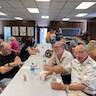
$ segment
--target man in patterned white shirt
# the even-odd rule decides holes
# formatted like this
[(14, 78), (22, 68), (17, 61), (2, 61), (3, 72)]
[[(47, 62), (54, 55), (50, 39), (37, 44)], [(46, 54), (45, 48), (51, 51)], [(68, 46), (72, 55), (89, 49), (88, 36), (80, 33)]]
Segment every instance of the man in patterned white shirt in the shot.
[(71, 77), (72, 75), (71, 80), (72, 78), (71, 84), (67, 85), (68, 84), (63, 84), (55, 82), (51, 83), (51, 87), (56, 90), (73, 90), (77, 91), (77, 90), (85, 92), (87, 94), (89, 94), (89, 96), (94, 96), (95, 93), (96, 95), (96, 62), (90, 57), (88, 55), (86, 51), (86, 50), (83, 45), (79, 45), (74, 48), (74, 53), (76, 57), (76, 59), (75, 59), (71, 62), (70, 62), (71, 64), (66, 65), (63, 71), (61, 72), (63, 73), (67, 71), (67, 72), (71, 73)]
[[(59, 71), (59, 73), (63, 71), (60, 71), (64, 69), (62, 68), (67, 65), (65, 64), (69, 64), (69, 62), (73, 60), (73, 57), (70, 52), (66, 51), (64, 48), (64, 42), (59, 41), (55, 43), (53, 47), (53, 53), (51, 58), (48, 63), (49, 64), (44, 65), (44, 69), (50, 72), (47, 74), (55, 72), (56, 73), (58, 73)], [(71, 83), (71, 75), (68, 73), (64, 74), (63, 76), (63, 74), (61, 75), (63, 80), (63, 83), (67, 84)]]

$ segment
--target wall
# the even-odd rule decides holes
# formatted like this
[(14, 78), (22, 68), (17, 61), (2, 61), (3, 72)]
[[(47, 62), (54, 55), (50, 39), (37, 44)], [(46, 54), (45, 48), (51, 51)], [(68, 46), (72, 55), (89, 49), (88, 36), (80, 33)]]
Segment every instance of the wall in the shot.
[[(28, 27), (33, 27), (34, 31), (33, 29), (34, 33), (33, 31), (34, 35), (34, 39), (35, 37), (35, 21), (30, 20), (32, 21), (25, 20), (21, 21), (23, 20), (18, 21), (16, 20), (2, 20), (4, 21), (0, 21), (0, 30), (3, 30), (1, 31), (0, 32), (2, 36), (3, 39), (4, 37), (4, 27), (11, 27), (11, 36), (12, 34), (12, 27), (14, 26), (18, 27), (18, 36), (15, 37), (20, 37), (21, 38), (22, 37), (27, 38), (25, 37), (29, 35), (27, 35), (28, 33)], [(20, 27), (27, 27), (25, 28), (26, 30), (26, 35), (24, 36), (20, 36)], [(1, 27), (2, 27), (2, 28), (1, 29)]]
[(5, 26), (33, 26), (34, 28), (35, 24), (35, 21), (25, 21), (19, 20), (21, 21), (14, 20), (10, 20), (12, 21), (6, 20), (8, 21), (2, 21), (2, 25)]
[(90, 39), (95, 39), (96, 41), (96, 18), (92, 18), (94, 19), (89, 19), (87, 25), (87, 29), (89, 36), (90, 34)]
[[(8, 20), (6, 21), (2, 21), (2, 26), (4, 29), (4, 26), (8, 26), (11, 27), (11, 30), (13, 26), (17, 26), (19, 30), (19, 33), (20, 33), (20, 27), (23, 27), (21, 26), (26, 27), (26, 30), (28, 26), (29, 27), (34, 27), (34, 35), (35, 33), (35, 21), (22, 21), (10, 20), (12, 21)], [(25, 31), (27, 32), (27, 30)], [(12, 33), (12, 30), (11, 31)], [(20, 35), (20, 34), (19, 34), (19, 35)]]
[(55, 30), (58, 30), (60, 28), (81, 28), (81, 32), (83, 33), (86, 32), (86, 23), (87, 25), (86, 21), (82, 22), (70, 22), (56, 21), (51, 21), (49, 25), (49, 28), (51, 28)]

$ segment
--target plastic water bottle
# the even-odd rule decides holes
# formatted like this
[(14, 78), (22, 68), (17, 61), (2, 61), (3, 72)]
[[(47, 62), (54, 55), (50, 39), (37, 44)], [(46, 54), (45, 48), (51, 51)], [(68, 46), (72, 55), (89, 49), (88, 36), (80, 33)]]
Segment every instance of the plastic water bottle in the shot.
[(31, 71), (34, 72), (35, 71), (35, 67), (33, 62), (31, 66)]

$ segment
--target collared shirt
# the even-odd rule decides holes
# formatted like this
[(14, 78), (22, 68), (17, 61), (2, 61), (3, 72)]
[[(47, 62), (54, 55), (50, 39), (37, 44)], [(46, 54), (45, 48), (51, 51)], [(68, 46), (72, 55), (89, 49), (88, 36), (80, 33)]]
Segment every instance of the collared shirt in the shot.
[(64, 66), (63, 67), (68, 64), (73, 60), (73, 57), (70, 52), (69, 52), (65, 50), (64, 51), (60, 59), (58, 59), (57, 55), (56, 55), (54, 51), (52, 55), (52, 56), (48, 63), (49, 64), (55, 65), (55, 64), (60, 66)]
[(73, 83), (82, 83), (87, 86), (85, 90), (84, 91), (90, 94), (96, 94), (96, 62), (90, 57), (89, 57), (82, 63), (81, 63), (76, 59), (75, 59), (70, 63), (72, 64), (67, 64), (69, 65), (65, 66), (65, 70), (69, 72), (70, 72), (72, 77), (71, 76), (72, 82)]

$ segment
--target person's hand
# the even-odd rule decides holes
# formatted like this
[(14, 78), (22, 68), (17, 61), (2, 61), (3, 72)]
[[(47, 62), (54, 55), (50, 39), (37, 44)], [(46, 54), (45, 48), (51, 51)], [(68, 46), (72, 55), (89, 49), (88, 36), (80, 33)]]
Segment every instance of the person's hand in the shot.
[(19, 66), (23, 64), (23, 63), (20, 58), (21, 57), (16, 56), (14, 62), (10, 63), (10, 65), (16, 67), (14, 66)]
[(65, 90), (66, 89), (66, 85), (56, 82), (52, 82), (51, 84), (51, 88), (57, 90)]
[(52, 67), (46, 64), (42, 67), (44, 67), (44, 70), (49, 71), (50, 71), (51, 68)]
[(13, 64), (10, 64), (14, 66), (19, 66), (23, 65), (23, 62), (18, 60), (16, 60), (16, 62), (15, 60)]
[(52, 74), (48, 71), (46, 71), (44, 72), (45, 80), (46, 80), (50, 78), (50, 74)]

